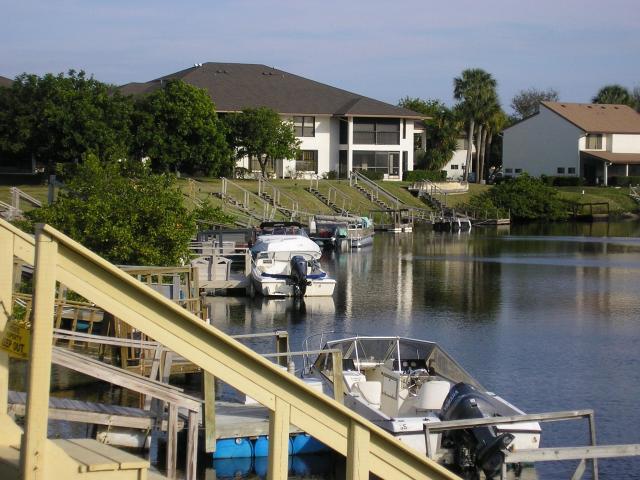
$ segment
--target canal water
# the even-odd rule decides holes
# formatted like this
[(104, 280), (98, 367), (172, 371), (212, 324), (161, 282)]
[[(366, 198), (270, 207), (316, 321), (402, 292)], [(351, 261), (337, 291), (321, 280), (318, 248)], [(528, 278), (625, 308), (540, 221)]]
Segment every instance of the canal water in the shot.
[[(496, 392), (528, 413), (585, 409), (595, 409), (597, 439), (600, 444), (640, 443), (640, 223), (634, 222), (610, 224), (558, 224), (505, 228), (475, 229), (470, 233), (453, 234), (419, 230), (411, 234), (377, 234), (373, 246), (360, 251), (326, 253), (321, 260), (324, 268), (338, 281), (333, 299), (279, 300), (221, 297), (209, 298), (212, 324), (231, 334), (284, 330), (290, 333), (292, 350), (300, 350), (306, 336), (333, 330), (374, 335), (399, 335), (438, 342), (488, 389)], [(586, 445), (589, 437), (586, 420), (543, 424), (542, 446)], [(599, 460), (600, 479), (640, 479), (640, 458)], [(570, 478), (577, 462), (553, 463), (538, 465), (537, 478), (548, 479)], [(272, 350), (271, 344), (256, 342), (256, 350)]]
[[(228, 333), (233, 334), (288, 330), (292, 350), (302, 350), (304, 338), (321, 332), (338, 331), (374, 335), (399, 335), (438, 342), (485, 386), (529, 413), (583, 409), (595, 409), (597, 438), (600, 444), (640, 443), (640, 223), (634, 222), (605, 224), (558, 224), (505, 228), (475, 228), (472, 232), (455, 234), (418, 230), (411, 234), (378, 233), (372, 246), (359, 251), (326, 253), (321, 260), (324, 268), (338, 281), (333, 298), (300, 301), (242, 297), (207, 297), (212, 324)], [(55, 392), (57, 396), (134, 405), (139, 401), (120, 389), (96, 386), (88, 378), (78, 387), (78, 377), (61, 369), (54, 369), (58, 384), (76, 385), (69, 390)], [(586, 420), (543, 425), (542, 446), (586, 445), (588, 438)], [(327, 456), (292, 460), (292, 470), (305, 478), (344, 479), (344, 461)], [(640, 458), (599, 460), (600, 479), (640, 479)], [(577, 462), (538, 464), (533, 476), (542, 479), (569, 479)], [(246, 472), (237, 465), (218, 464), (215, 476), (209, 465), (202, 478), (223, 478), (224, 468), (231, 478)], [(84, 427), (60, 424), (52, 428), (52, 435), (84, 434)], [(266, 462), (262, 460), (248, 463), (251, 479), (266, 471)], [(23, 365), (15, 364), (12, 388), (22, 391)], [(250, 344), (259, 352), (273, 351), (273, 341), (260, 340)], [(152, 451), (152, 460), (163, 457)]]

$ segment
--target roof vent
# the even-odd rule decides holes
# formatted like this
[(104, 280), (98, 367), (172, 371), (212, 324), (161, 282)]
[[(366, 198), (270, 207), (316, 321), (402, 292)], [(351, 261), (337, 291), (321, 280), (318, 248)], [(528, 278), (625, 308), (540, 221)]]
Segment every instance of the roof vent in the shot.
[(565, 104), (561, 104), (561, 107), (566, 108), (566, 105)]
[(592, 106), (591, 105), (587, 105), (587, 108), (592, 109)]
[(601, 106), (601, 109), (606, 109), (606, 107), (605, 106)]
[(194, 68), (197, 68), (202, 67), (202, 63), (195, 63), (194, 66)]

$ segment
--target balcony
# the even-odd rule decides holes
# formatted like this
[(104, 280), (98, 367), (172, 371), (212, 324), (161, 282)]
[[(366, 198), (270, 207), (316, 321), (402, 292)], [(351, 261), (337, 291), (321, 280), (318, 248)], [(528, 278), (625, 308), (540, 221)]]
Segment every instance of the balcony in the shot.
[(375, 132), (369, 131), (353, 131), (353, 143), (360, 145), (400, 145), (400, 132), (398, 131), (394, 132), (384, 131)]

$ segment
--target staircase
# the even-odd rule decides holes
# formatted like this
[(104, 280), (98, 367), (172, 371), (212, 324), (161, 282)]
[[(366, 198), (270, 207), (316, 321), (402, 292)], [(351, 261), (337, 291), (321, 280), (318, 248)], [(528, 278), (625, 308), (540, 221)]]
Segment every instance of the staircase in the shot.
[(311, 178), (309, 187), (305, 188), (305, 190), (312, 194), (336, 213), (345, 216), (349, 216), (352, 209), (352, 199), (333, 186), (329, 185), (327, 189), (327, 195), (323, 194), (320, 189), (320, 177)]
[(629, 194), (631, 197), (633, 199), (638, 203), (640, 204), (640, 186), (630, 186), (630, 192)]
[[(34, 302), (32, 318), (31, 343), (34, 347), (29, 354), (27, 419), (24, 433), (7, 414), (8, 384), (8, 357), (4, 351), (0, 352), (0, 475), (3, 480), (92, 479), (100, 480), (146, 478), (147, 462), (138, 459), (130, 461), (113, 452), (109, 452), (92, 440), (82, 444), (47, 439), (47, 429), (53, 333), (53, 317), (57, 281), (142, 332), (225, 383), (250, 396), (269, 409), (269, 436), (268, 479), (283, 480), (288, 476), (289, 426), (293, 424), (346, 457), (347, 479), (368, 479), (370, 473), (385, 479), (411, 479), (454, 480), (459, 478), (440, 465), (411, 449), (385, 431), (333, 399), (313, 389), (240, 343), (187, 311), (48, 225), (40, 226), (34, 238), (17, 229), (6, 221), (0, 220), (0, 303), (11, 305), (15, 255), (18, 260), (34, 267)], [(0, 330), (4, 330), (9, 311), (0, 309)]]

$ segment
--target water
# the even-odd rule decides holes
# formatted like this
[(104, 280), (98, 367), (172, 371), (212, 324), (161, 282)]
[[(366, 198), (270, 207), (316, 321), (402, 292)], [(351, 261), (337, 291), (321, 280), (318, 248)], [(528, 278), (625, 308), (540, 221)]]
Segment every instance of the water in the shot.
[[(323, 331), (338, 330), (368, 334), (398, 335), (437, 341), (486, 387), (496, 392), (529, 413), (594, 408), (599, 444), (640, 443), (640, 305), (638, 298), (640, 279), (640, 223), (612, 224), (565, 224), (495, 230), (474, 229), (470, 234), (442, 234), (427, 230), (406, 234), (378, 234), (372, 247), (353, 253), (329, 253), (322, 258), (323, 267), (338, 281), (333, 299), (275, 300), (240, 298), (211, 298), (211, 317), (215, 325), (231, 334), (284, 329), (290, 333), (292, 350), (300, 350), (305, 337)], [(584, 420), (543, 425), (543, 446), (587, 444), (588, 432)], [(600, 460), (600, 479), (640, 479), (640, 458)], [(539, 479), (570, 478), (577, 462), (555, 463), (537, 466)], [(264, 342), (253, 345), (259, 350), (273, 350)]]

